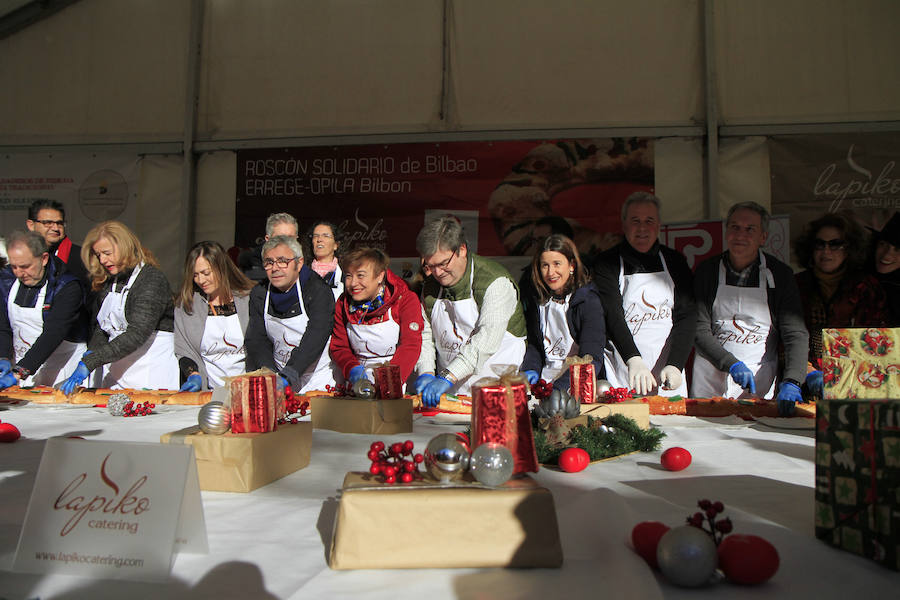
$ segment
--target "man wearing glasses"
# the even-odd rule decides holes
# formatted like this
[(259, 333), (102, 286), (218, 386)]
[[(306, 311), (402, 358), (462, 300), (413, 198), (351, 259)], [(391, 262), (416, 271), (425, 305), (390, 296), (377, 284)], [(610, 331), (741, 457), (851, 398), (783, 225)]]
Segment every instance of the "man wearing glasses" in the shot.
[(773, 398), (778, 371), (778, 339), (784, 344), (785, 365), (777, 395), (779, 412), (783, 416), (790, 416), (801, 397), (800, 383), (805, 377), (809, 337), (804, 322), (800, 294), (791, 268), (773, 256), (760, 250), (767, 238), (769, 215), (765, 208), (753, 201), (733, 205), (728, 212), (725, 235), (728, 251), (702, 262), (695, 272), (694, 285), (698, 311), (695, 360), (693, 370), (692, 395), (696, 397)]
[(416, 368), (419, 375), (415, 383), (416, 392), (422, 395), (424, 406), (437, 406), (443, 393), (470, 394), (471, 384), (484, 377), (496, 377), (512, 369), (517, 372), (524, 358), (526, 329), (517, 287), (506, 269), (498, 263), (468, 252), (467, 243), (460, 221), (451, 216), (447, 216), (426, 225), (419, 233), (416, 242), (426, 277), (423, 286), (422, 299), (424, 318), (422, 349)]
[[(238, 266), (251, 281), (263, 282), (267, 281), (267, 274), (261, 263), (261, 254), (262, 242), (256, 246), (241, 252), (238, 256), (237, 262)], [(273, 213), (267, 218), (263, 243), (273, 237), (283, 235), (297, 238), (299, 230), (298, 222), (295, 217), (287, 213)]]
[(33, 202), (29, 208), (26, 223), (27, 229), (41, 235), (49, 246), (49, 254), (58, 257), (66, 266), (66, 270), (74, 275), (84, 282), (88, 282), (87, 272), (81, 258), (81, 247), (72, 243), (71, 239), (66, 234), (65, 210), (63, 204), (54, 200), (43, 199)]
[(261, 250), (262, 262), (268, 281), (257, 286), (251, 291), (249, 305), (249, 322), (245, 337), (246, 363), (248, 371), (266, 367), (280, 374), (296, 393), (304, 393), (311, 390), (322, 390), (335, 383), (328, 351), (328, 343), (333, 326), (334, 298), (328, 285), (304, 264), (303, 251), (295, 235), (274, 235), (264, 243)]

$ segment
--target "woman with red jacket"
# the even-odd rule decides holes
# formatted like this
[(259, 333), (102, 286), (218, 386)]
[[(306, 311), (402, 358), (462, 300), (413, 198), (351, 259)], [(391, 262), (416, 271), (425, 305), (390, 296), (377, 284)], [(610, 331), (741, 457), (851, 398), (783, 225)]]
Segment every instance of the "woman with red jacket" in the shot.
[(335, 306), (334, 326), (330, 346), (331, 358), (351, 385), (363, 377), (374, 381), (372, 368), (376, 365), (387, 362), (399, 365), (402, 382), (408, 379), (419, 357), (422, 344), (423, 314), (419, 299), (402, 280), (389, 270), (389, 257), (380, 249), (361, 247), (348, 253), (340, 260), (344, 276), (344, 292), (339, 298)]

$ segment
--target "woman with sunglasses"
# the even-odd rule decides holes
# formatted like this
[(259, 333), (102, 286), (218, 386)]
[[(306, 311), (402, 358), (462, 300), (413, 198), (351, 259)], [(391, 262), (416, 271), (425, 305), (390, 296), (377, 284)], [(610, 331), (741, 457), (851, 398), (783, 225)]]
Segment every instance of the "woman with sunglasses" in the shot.
[(570, 356), (590, 354), (594, 359), (595, 374), (598, 379), (605, 379), (603, 353), (606, 342), (605, 317), (599, 291), (591, 281), (572, 240), (562, 234), (551, 234), (541, 243), (533, 260), (531, 271), (532, 293), (523, 300), (528, 335), (526, 351), (522, 369), (530, 383), (535, 383), (539, 378), (553, 382), (554, 389), (569, 390), (569, 372), (564, 360)]
[(331, 289), (336, 301), (344, 289), (343, 273), (338, 258), (340, 242), (336, 228), (330, 221), (321, 220), (314, 223), (308, 234), (313, 259), (310, 268), (326, 281)]
[(839, 213), (828, 213), (808, 224), (803, 234), (794, 242), (797, 261), (808, 269), (795, 275), (802, 299), (806, 326), (810, 334), (809, 361), (814, 369), (806, 377), (806, 387), (813, 396), (821, 397), (823, 389), (821, 367), (823, 328), (879, 327), (885, 325), (888, 319), (885, 293), (876, 280), (864, 270), (867, 246), (863, 229), (851, 219)]

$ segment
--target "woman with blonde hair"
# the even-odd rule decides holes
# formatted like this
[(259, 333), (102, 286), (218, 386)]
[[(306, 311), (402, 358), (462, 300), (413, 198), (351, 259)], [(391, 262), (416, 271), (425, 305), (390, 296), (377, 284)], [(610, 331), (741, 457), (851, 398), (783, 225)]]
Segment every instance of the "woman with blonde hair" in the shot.
[(143, 389), (176, 389), (178, 385), (178, 365), (174, 351), (172, 292), (166, 278), (155, 259), (128, 227), (117, 221), (107, 221), (99, 224), (89, 231), (82, 246), (81, 256), (88, 272), (98, 311), (86, 352), (74, 373), (60, 388), (68, 395), (100, 366), (104, 367), (98, 383), (101, 387)]
[(175, 353), (178, 358), (183, 384), (180, 390), (194, 392), (222, 386), (226, 377), (245, 373), (245, 357), (244, 336), (249, 320), (249, 292), (255, 284), (244, 275), (230, 259), (222, 246), (215, 241), (201, 241), (194, 245), (186, 257), (182, 285), (175, 299), (174, 327), (175, 331)]

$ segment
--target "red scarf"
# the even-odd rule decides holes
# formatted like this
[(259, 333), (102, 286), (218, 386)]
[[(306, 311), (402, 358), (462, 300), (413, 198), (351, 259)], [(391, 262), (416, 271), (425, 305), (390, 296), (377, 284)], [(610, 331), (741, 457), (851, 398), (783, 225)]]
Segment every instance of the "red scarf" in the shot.
[(65, 263), (68, 263), (68, 261), (72, 246), (71, 240), (66, 236), (61, 242), (58, 247), (55, 254), (61, 260)]

